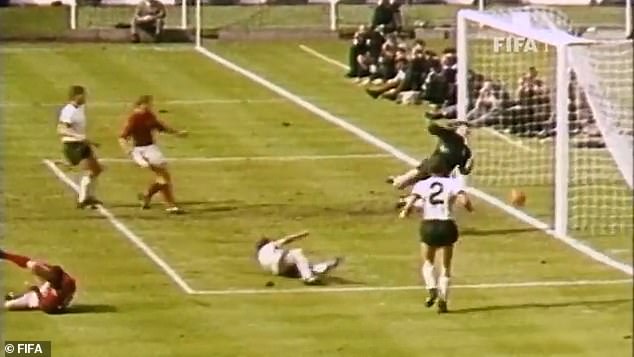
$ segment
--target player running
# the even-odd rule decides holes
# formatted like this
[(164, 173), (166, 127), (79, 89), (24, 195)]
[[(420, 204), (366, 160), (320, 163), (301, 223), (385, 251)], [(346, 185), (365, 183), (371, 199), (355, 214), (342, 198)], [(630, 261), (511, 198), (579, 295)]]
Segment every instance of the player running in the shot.
[(69, 102), (64, 106), (59, 115), (57, 128), (57, 132), (61, 139), (63, 146), (63, 152), (66, 159), (70, 165), (80, 167), (84, 173), (79, 182), (79, 191), (77, 201), (77, 207), (80, 208), (97, 205), (102, 203), (95, 197), (95, 190), (97, 183), (97, 178), (102, 173), (102, 168), (92, 147), (96, 145), (86, 138), (86, 131), (87, 121), (85, 112), (86, 96), (85, 88), (77, 85), (72, 85), (69, 91)]
[(76, 281), (58, 265), (51, 265), (46, 263), (35, 261), (27, 257), (13, 254), (0, 250), (0, 259), (11, 261), (20, 267), (27, 269), (33, 273), (39, 281), (39, 285), (30, 287), (26, 292), (19, 296), (10, 293), (6, 296), (4, 305), (6, 310), (14, 311), (21, 310), (34, 310), (38, 309), (48, 314), (61, 313), (70, 305), (76, 290)]
[(306, 285), (315, 285), (323, 283), (320, 278), (325, 276), (328, 272), (335, 268), (342, 262), (342, 258), (338, 257), (327, 261), (315, 264), (311, 264), (305, 256), (301, 248), (284, 249), (284, 246), (309, 235), (309, 232), (305, 231), (287, 236), (277, 240), (271, 240), (268, 238), (263, 238), (258, 241), (256, 245), (256, 253), (258, 261), (262, 268), (272, 274), (292, 278), (301, 278)]
[(444, 127), (434, 123), (430, 124), (428, 128), (429, 133), (439, 138), (439, 141), (435, 149), (430, 158), (423, 160), (416, 168), (412, 169), (401, 175), (388, 177), (387, 182), (399, 189), (403, 189), (429, 177), (430, 171), (428, 162), (431, 158), (438, 157), (442, 160), (449, 173), (455, 172), (456, 168), (463, 175), (467, 175), (472, 171), (473, 165), (472, 153), (468, 145), (467, 138), (469, 134), (469, 128), (465, 122), (460, 122), (455, 129)]
[[(474, 211), (471, 202), (465, 191), (461, 181), (455, 178), (446, 176), (447, 169), (441, 157), (436, 156), (429, 159), (427, 164), (432, 176), (415, 184), (399, 216), (401, 218), (406, 218), (416, 201), (422, 203), (422, 219), (420, 230), (422, 267), (421, 273), (429, 294), (426, 300), (426, 307), (432, 307), (438, 298), (438, 313), (448, 313), (447, 303), (449, 295), (449, 289), (453, 251), (453, 245), (457, 242), (459, 235), (457, 226), (452, 216), (453, 206), (457, 200), (469, 212)], [(437, 250), (442, 252), (442, 267), (437, 281), (434, 265)]]
[(151, 200), (156, 193), (161, 192), (167, 205), (166, 212), (171, 213), (183, 213), (175, 202), (171, 177), (167, 167), (167, 162), (154, 140), (154, 131), (169, 133), (179, 137), (186, 137), (188, 132), (173, 129), (157, 119), (156, 115), (152, 112), (153, 97), (149, 95), (143, 95), (135, 102), (135, 107), (129, 117), (119, 138), (119, 142), (125, 153), (131, 157), (136, 164), (143, 168), (148, 168), (155, 174), (155, 178), (148, 188), (146, 192), (139, 195), (143, 209), (149, 209)]

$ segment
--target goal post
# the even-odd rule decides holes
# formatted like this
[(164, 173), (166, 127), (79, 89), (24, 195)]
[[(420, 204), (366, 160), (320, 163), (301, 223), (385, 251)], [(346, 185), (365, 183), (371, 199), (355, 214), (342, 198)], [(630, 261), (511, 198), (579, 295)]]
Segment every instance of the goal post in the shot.
[(474, 127), (471, 141), (477, 163), (470, 185), (504, 200), (512, 188), (526, 191), (531, 202), (523, 210), (550, 226), (558, 235), (588, 238), (595, 236), (632, 236), (632, 81), (632, 41), (602, 42), (576, 36), (572, 31), (572, 25), (563, 12), (546, 7), (522, 7), (486, 11), (460, 10), (457, 16), (458, 88), (457, 118), (469, 121)]

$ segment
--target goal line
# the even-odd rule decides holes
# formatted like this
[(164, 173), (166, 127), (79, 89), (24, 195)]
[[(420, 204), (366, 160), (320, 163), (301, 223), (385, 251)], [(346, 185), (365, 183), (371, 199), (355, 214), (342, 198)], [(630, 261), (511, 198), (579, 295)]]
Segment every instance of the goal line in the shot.
[[(195, 290), (189, 294), (200, 295), (251, 295), (274, 294), (295, 294), (318, 293), (339, 293), (372, 292), (405, 291), (410, 291), (423, 290), (425, 286), (419, 285), (405, 285), (403, 286), (365, 286), (343, 287), (320, 287), (298, 288), (289, 288), (277, 289), (273, 287), (262, 289), (229, 289), (207, 290)], [(499, 289), (520, 288), (572, 287), (577, 286), (619, 285), (632, 284), (633, 279), (615, 279), (611, 280), (576, 280), (542, 281), (495, 283), (465, 284), (451, 285), (454, 289), (490, 289), (495, 288)]]

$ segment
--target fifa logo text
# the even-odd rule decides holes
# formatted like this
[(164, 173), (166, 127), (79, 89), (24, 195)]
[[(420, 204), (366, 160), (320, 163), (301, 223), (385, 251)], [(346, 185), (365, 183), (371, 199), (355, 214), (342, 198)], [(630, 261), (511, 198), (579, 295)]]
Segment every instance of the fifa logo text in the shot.
[(509, 37), (493, 37), (493, 49), (494, 53), (502, 53), (500, 52), (509, 53), (548, 52), (548, 45), (544, 44), (538, 44), (538, 42), (534, 40), (523, 37), (507, 36)]

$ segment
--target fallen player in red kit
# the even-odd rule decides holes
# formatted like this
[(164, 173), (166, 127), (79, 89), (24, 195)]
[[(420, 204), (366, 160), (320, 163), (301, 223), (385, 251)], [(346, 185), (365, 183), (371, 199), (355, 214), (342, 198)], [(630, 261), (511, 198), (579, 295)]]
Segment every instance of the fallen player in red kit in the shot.
[(0, 250), (0, 259), (4, 260), (8, 260), (23, 268), (27, 269), (33, 273), (40, 282), (38, 286), (31, 286), (27, 291), (20, 295), (7, 294), (4, 305), (6, 310), (14, 311), (21, 310), (40, 310), (48, 314), (61, 313), (67, 308), (73, 299), (76, 288), (75, 280), (58, 265), (52, 265), (45, 263), (32, 260), (28, 257), (13, 254)]

